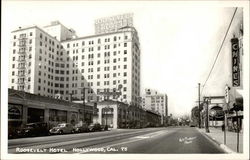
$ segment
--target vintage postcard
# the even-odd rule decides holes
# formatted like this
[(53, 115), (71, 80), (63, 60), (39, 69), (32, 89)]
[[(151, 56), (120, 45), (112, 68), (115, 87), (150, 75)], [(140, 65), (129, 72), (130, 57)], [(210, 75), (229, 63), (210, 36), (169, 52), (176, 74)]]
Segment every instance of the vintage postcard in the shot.
[(183, 159), (242, 160), (249, 159), (249, 1), (92, 1), (32, 1), (2, 0), (2, 10), (1, 87), (1, 159), (7, 160), (26, 159), (116, 159)]

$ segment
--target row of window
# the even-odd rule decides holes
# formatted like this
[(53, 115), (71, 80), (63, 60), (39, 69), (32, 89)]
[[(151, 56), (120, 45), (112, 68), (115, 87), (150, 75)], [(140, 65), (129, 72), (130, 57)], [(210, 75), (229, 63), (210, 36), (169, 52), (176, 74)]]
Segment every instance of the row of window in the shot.
[[(94, 45), (95, 44), (93, 40), (89, 40), (91, 41), (88, 41), (88, 45)], [(79, 43), (73, 43), (72, 46), (74, 47), (78, 47), (79, 45)], [(110, 38), (106, 38), (105, 37), (104, 42), (110, 42)], [(102, 43), (100, 37), (97, 41), (97, 44), (101, 44)], [(114, 42), (118, 41), (117, 40), (117, 36), (114, 36), (113, 39)], [(85, 46), (85, 41), (80, 42), (81, 45), (84, 46)], [(127, 34), (126, 36), (125, 34), (124, 39), (127, 40), (128, 38)], [(70, 45), (72, 44), (68, 43), (67, 46), (67, 48), (70, 48)], [(118, 37), (119, 41), (121, 38), (122, 37)]]

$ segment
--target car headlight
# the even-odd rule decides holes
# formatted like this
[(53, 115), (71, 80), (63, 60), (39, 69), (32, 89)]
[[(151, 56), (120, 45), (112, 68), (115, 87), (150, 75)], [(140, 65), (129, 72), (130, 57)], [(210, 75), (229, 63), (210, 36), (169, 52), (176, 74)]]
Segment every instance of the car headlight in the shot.
[(25, 130), (25, 132), (30, 132), (30, 130)]

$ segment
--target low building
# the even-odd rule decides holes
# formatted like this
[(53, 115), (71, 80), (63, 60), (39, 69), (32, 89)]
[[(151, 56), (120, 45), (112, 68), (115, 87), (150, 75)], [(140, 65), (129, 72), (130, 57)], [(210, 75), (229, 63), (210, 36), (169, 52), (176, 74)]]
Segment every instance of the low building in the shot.
[(70, 123), (74, 125), (80, 121), (84, 121), (88, 122), (92, 121), (93, 113), (93, 106), (87, 105), (83, 106), (82, 104), (74, 103), (68, 101), (56, 99), (38, 95), (16, 90), (10, 89), (8, 91), (8, 125), (9, 129), (14, 129), (22, 126), (28, 123), (39, 122), (43, 122), (47, 123), (49, 128), (63, 122)]
[(93, 122), (95, 123), (99, 123), (102, 125), (107, 125), (111, 128), (136, 128), (153, 127), (160, 126), (161, 120), (161, 115), (155, 112), (131, 105), (122, 102), (111, 100), (104, 100), (106, 101), (98, 102), (97, 105), (97, 112), (94, 116)]

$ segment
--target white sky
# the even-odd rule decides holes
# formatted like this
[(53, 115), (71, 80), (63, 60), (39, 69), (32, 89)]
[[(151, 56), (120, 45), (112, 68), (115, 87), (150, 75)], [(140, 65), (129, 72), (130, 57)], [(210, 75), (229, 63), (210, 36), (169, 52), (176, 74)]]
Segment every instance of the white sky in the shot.
[[(198, 92), (198, 83), (204, 83), (214, 60), (227, 27), (233, 14), (234, 8), (213, 7), (218, 3), (205, 4), (201, 3), (167, 2), (160, 1), (154, 2), (136, 2), (128, 1), (118, 2), (110, 1), (112, 2), (69, 1), (36, 2), (20, 1), (22, 2), (13, 1), (7, 2), (3, 1), (2, 12), (2, 52), (2, 56), (8, 58), (8, 53), (10, 38), (10, 32), (21, 26), (37, 25), (42, 27), (50, 23), (51, 21), (58, 20), (67, 27), (72, 28), (77, 32), (78, 36), (86, 36), (94, 34), (94, 19), (126, 13), (134, 13), (134, 25), (139, 34), (141, 46), (141, 56), (142, 54), (141, 66), (142, 76), (141, 74), (142, 89), (147, 88), (151, 88), (167, 94), (169, 99), (169, 112), (176, 116), (186, 114), (190, 114), (191, 110), (197, 100)], [(6, 71), (2, 72), (7, 75)]]

